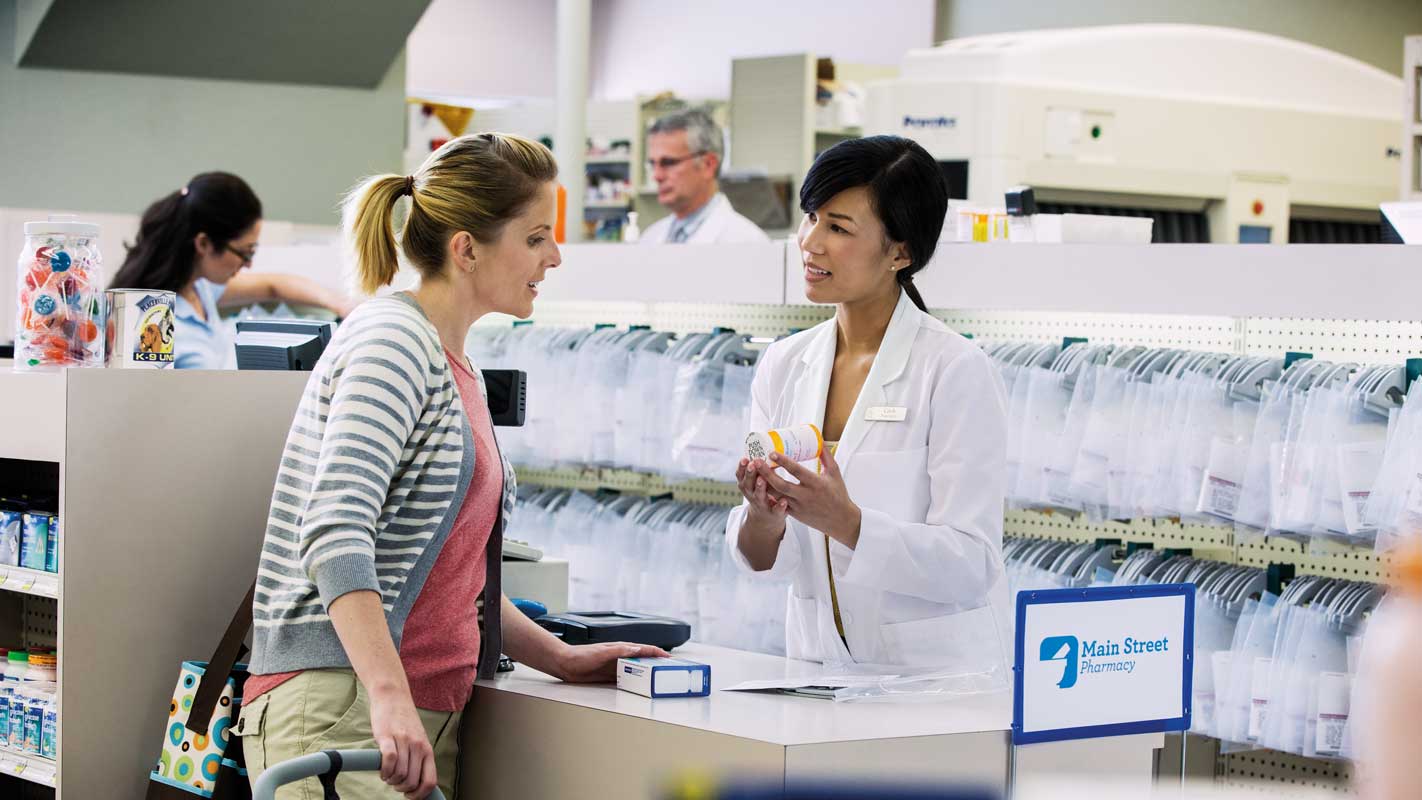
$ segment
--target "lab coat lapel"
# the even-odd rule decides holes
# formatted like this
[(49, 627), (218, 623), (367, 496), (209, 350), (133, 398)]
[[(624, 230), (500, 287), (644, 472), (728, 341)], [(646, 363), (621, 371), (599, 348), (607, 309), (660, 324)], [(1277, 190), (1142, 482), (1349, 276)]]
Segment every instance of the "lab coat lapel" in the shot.
[(845, 427), (844, 433), (836, 453), (836, 460), (842, 472), (846, 471), (873, 423), (865, 419), (868, 409), (885, 404), (886, 395), (885, 386), (901, 376), (907, 364), (919, 325), (919, 311), (905, 293), (901, 292), (900, 298), (870, 370)]
[(709, 201), (711, 205), (706, 217), (687, 242), (694, 244), (712, 244), (718, 241), (729, 220), (729, 213), (730, 207), (728, 199), (723, 195), (719, 193)]
[(823, 430), (827, 396), (837, 344), (837, 326), (832, 320), (817, 329), (814, 334), (816, 338), (805, 350), (802, 356), (803, 369), (795, 386), (794, 418), (785, 422), (792, 425), (810, 423)]

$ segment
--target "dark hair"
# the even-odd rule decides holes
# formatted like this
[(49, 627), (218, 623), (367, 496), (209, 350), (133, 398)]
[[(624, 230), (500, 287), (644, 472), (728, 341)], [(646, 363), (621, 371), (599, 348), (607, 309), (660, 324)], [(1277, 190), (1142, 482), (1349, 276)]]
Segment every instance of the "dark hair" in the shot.
[(871, 205), (881, 221), (890, 240), (903, 243), (908, 248), (911, 264), (896, 273), (897, 280), (918, 308), (927, 312), (926, 305), (913, 283), (913, 276), (924, 268), (933, 256), (948, 208), (948, 188), (935, 159), (915, 141), (896, 136), (880, 135), (842, 141), (821, 154), (811, 167), (800, 188), (800, 206), (805, 213), (814, 212), (843, 191), (862, 186), (868, 187)]
[(222, 248), (245, 232), (263, 216), (259, 199), (245, 181), (238, 176), (222, 172), (210, 172), (197, 175), (184, 187), (156, 201), (144, 212), (136, 239), (127, 249), (125, 260), (110, 284), (111, 288), (134, 288), (179, 291), (191, 280), (195, 269), (196, 253), (194, 238), (200, 233), (206, 233), (215, 247)]

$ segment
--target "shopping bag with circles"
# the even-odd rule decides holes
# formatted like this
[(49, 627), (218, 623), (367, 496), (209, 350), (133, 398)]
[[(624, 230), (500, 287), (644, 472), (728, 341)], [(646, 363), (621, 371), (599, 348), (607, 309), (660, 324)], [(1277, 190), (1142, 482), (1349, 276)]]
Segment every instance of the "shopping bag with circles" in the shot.
[(194, 796), (216, 800), (249, 800), (251, 793), (239, 738), (231, 736), (231, 727), (237, 718), (243, 685), (247, 676), (246, 666), (237, 662), (245, 653), (244, 640), (251, 626), (252, 588), (237, 611), (212, 657), (207, 661), (186, 661), (182, 663), (177, 685), (170, 701), (162, 749), (149, 780), (147, 800), (191, 800)]

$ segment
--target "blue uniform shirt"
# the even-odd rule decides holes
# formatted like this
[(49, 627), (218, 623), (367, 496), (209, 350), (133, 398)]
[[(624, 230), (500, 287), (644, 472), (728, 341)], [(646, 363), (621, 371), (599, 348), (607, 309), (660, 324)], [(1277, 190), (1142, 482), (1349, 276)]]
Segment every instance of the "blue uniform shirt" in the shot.
[(195, 281), (194, 288), (200, 300), (206, 320), (199, 318), (195, 309), (180, 293), (177, 297), (174, 310), (176, 319), (175, 367), (181, 369), (235, 369), (235, 350), (226, 328), (218, 313), (217, 304), (226, 287), (200, 278)]

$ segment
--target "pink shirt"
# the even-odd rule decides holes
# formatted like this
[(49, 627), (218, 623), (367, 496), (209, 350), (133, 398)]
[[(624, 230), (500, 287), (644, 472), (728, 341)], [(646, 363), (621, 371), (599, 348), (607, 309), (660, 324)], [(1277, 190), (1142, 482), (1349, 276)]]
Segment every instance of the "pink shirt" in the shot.
[[(482, 384), (461, 357), (447, 353), (469, 422), (475, 450), (474, 476), (448, 537), (406, 621), (399, 652), (416, 708), (449, 713), (463, 709), (470, 697), (477, 671), (481, 638), (476, 607), (487, 577), (485, 552), (502, 502), (504, 473)], [(243, 691), (246, 703), (301, 673), (291, 672), (249, 677)]]

